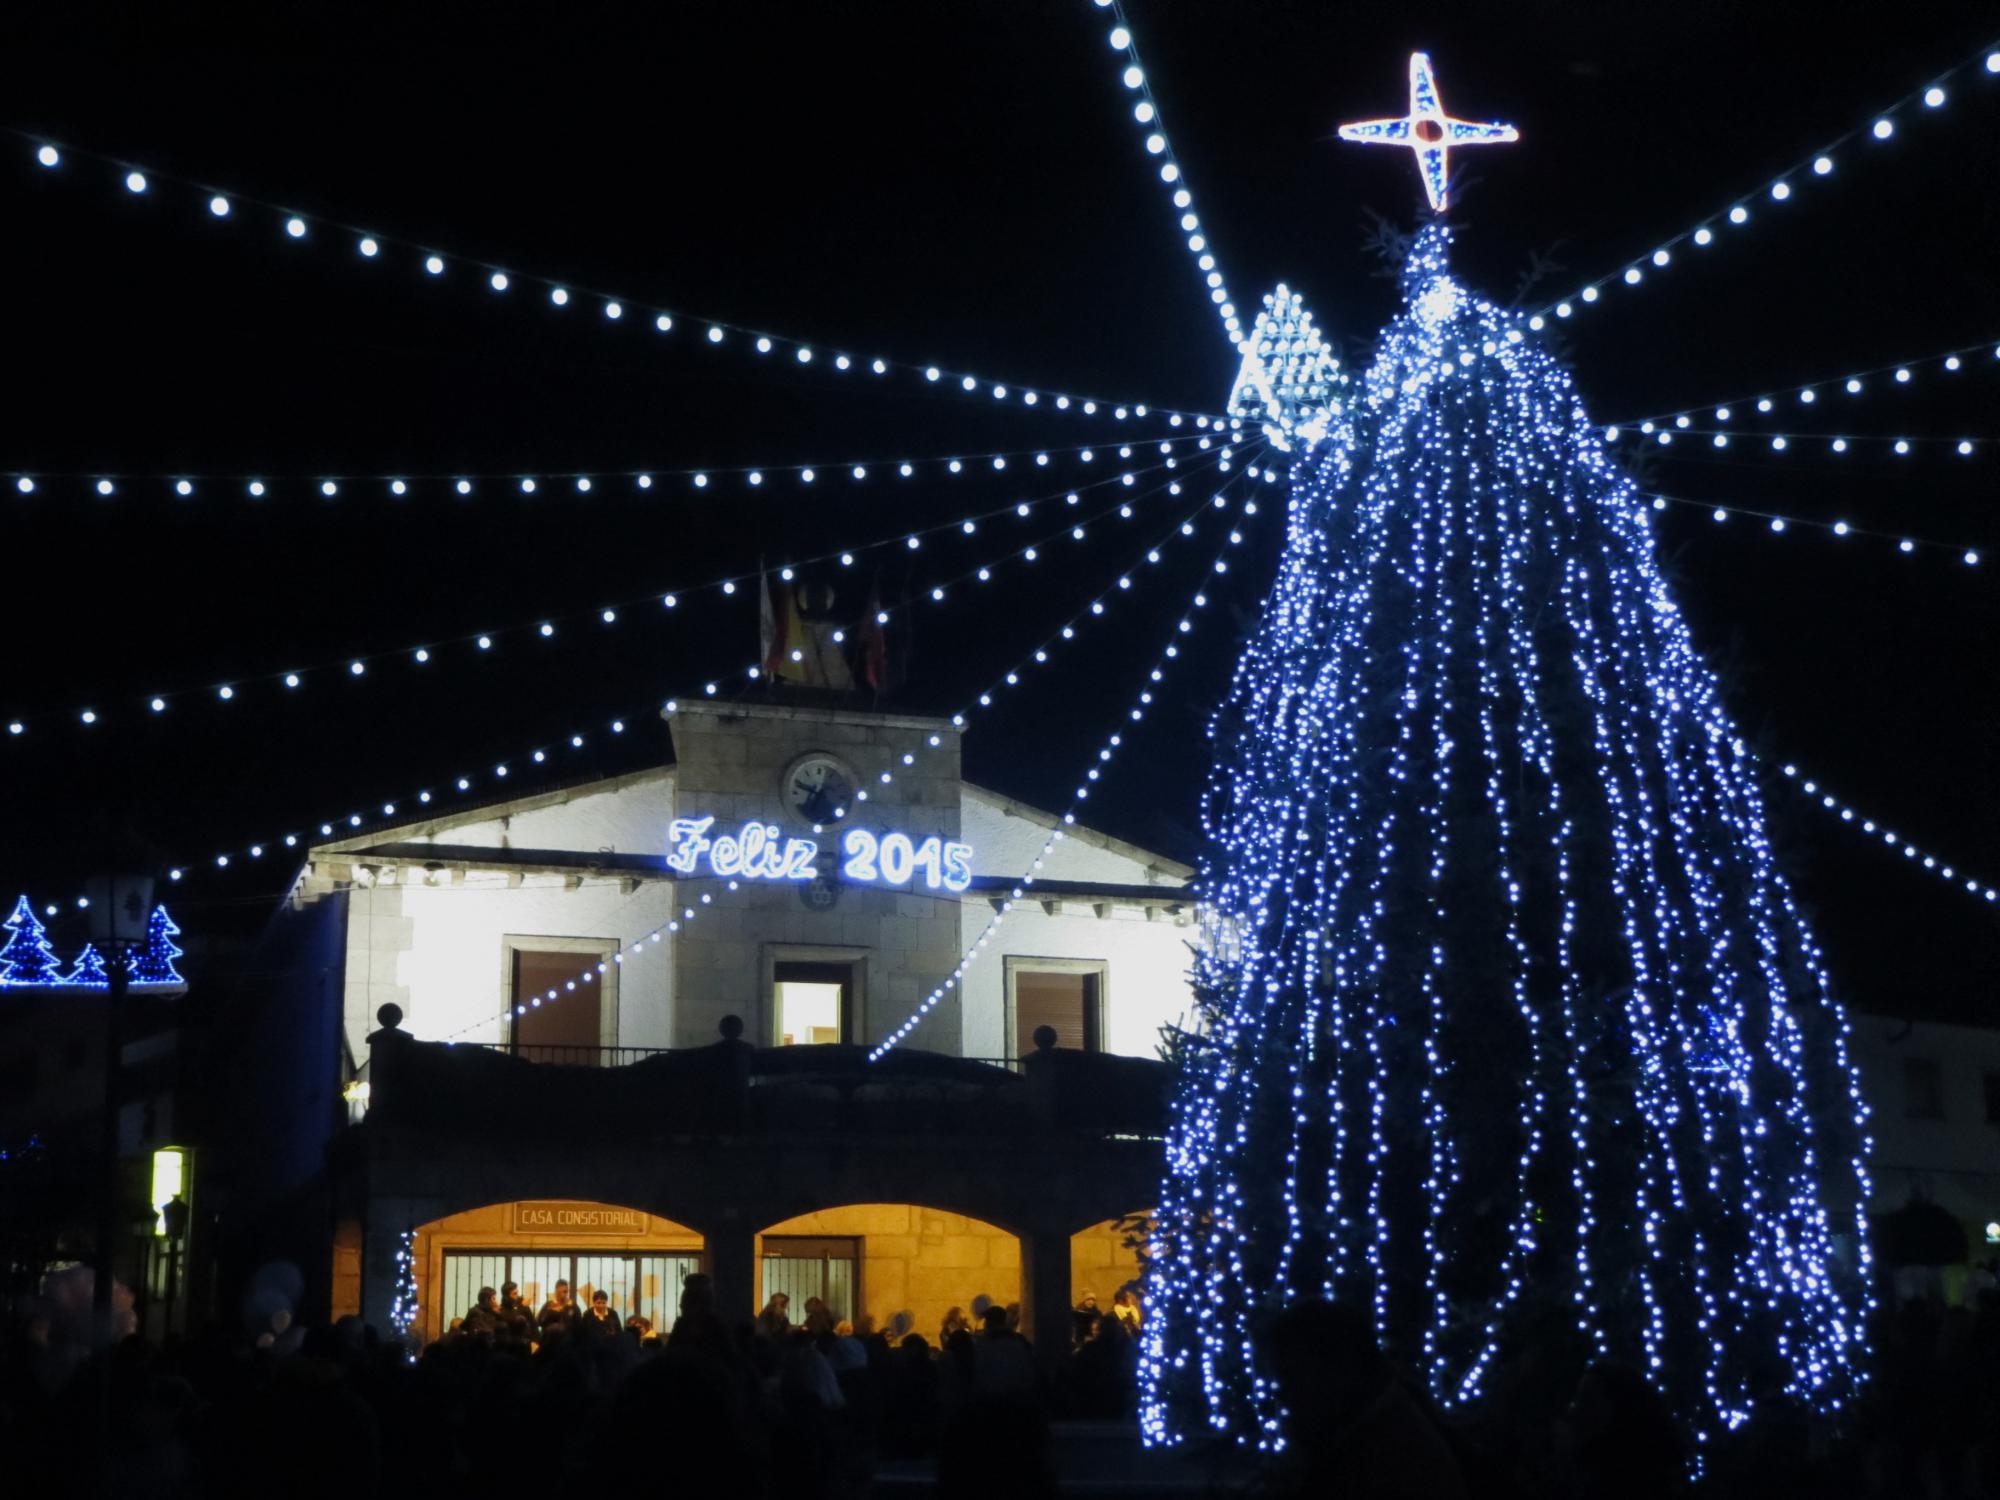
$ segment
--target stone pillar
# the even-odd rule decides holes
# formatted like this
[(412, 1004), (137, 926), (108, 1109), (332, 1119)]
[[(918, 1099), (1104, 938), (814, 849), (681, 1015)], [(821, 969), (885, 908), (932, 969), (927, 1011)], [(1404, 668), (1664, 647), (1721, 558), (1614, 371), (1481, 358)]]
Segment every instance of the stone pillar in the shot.
[(705, 1227), (705, 1245), (709, 1273), (714, 1283), (717, 1311), (731, 1328), (755, 1316), (758, 1285), (755, 1260), (756, 1230), (739, 1217), (720, 1224), (711, 1223)]
[(1022, 1241), (1022, 1292), (1025, 1329), (1045, 1367), (1051, 1367), (1066, 1356), (1071, 1346), (1072, 1322), (1070, 1238), (1067, 1233), (1047, 1229), (1030, 1231)]

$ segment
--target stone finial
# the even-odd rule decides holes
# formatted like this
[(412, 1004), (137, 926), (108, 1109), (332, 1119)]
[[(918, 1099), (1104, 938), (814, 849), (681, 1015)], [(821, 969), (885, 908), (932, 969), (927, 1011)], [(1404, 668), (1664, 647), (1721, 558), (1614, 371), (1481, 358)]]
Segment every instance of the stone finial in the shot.
[(1056, 1049), (1058, 1041), (1058, 1034), (1055, 1028), (1045, 1024), (1035, 1028), (1032, 1034), (1032, 1041), (1037, 1051), (1046, 1052)]
[(404, 1017), (404, 1012), (399, 1005), (389, 1002), (379, 1007), (376, 1013), (376, 1019), (383, 1029), (392, 1031), (398, 1028)]
[(730, 1014), (721, 1018), (718, 1024), (718, 1032), (724, 1040), (733, 1042), (740, 1040), (744, 1029), (744, 1023), (740, 1017)]

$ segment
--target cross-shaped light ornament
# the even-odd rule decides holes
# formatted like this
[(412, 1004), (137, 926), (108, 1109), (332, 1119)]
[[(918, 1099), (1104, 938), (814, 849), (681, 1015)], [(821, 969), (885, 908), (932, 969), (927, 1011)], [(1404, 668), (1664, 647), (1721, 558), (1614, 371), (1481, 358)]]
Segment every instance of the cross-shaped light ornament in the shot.
[(1415, 152), (1432, 210), (1442, 213), (1447, 207), (1448, 150), (1454, 146), (1515, 142), (1520, 136), (1511, 124), (1460, 121), (1444, 114), (1427, 53), (1412, 53), (1409, 66), (1410, 92), (1409, 113), (1404, 117), (1340, 125), (1338, 132), (1342, 139), (1364, 143), (1403, 145)]

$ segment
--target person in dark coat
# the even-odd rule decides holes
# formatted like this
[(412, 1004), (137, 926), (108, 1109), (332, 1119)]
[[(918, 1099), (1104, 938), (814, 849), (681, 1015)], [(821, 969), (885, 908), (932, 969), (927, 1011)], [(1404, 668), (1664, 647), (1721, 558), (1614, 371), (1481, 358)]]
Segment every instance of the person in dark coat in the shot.
[(534, 1311), (520, 1294), (518, 1284), (512, 1281), (505, 1281), (500, 1290), (501, 1335), (509, 1341), (526, 1345), (533, 1342), (537, 1327)]
[(581, 1316), (575, 1332), (587, 1341), (615, 1338), (622, 1332), (623, 1322), (610, 1306), (607, 1292), (600, 1288), (593, 1292), (591, 1307)]
[(501, 1329), (501, 1318), (495, 1289), (489, 1286), (480, 1288), (477, 1294), (475, 1305), (466, 1314), (462, 1324), (462, 1333), (472, 1337), (483, 1337), (491, 1341)]
[(553, 1342), (573, 1332), (582, 1315), (582, 1311), (575, 1301), (570, 1285), (567, 1280), (558, 1280), (554, 1285), (551, 1297), (540, 1310), (537, 1318), (540, 1340), (545, 1343)]

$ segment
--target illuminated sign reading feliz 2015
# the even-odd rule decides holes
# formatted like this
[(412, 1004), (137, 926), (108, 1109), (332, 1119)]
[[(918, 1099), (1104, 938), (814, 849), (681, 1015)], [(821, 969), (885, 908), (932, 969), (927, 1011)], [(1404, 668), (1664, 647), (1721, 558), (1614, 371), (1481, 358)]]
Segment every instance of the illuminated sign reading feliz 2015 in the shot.
[[(733, 833), (712, 834), (714, 816), (677, 818), (670, 823), (667, 866), (682, 875), (701, 874), (703, 863), (714, 876), (775, 881), (809, 881), (817, 876), (818, 842), (811, 838), (785, 837), (777, 825), (751, 820)], [(847, 830), (842, 837), (843, 879), (875, 885), (910, 886), (920, 881), (928, 888), (962, 892), (970, 886), (972, 846), (932, 835), (919, 841), (899, 832), (880, 834), (859, 828)]]

